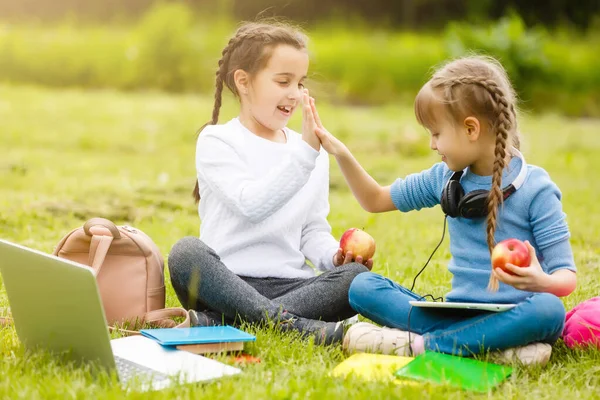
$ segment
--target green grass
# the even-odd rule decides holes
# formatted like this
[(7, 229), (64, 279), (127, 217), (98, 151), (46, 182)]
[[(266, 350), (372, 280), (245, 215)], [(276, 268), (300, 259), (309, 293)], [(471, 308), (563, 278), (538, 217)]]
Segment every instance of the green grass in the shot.
[[(0, 86), (0, 177), (0, 237), (50, 253), (63, 234), (83, 223), (88, 217), (101, 216), (142, 229), (154, 239), (166, 258), (171, 246), (183, 235), (198, 235), (199, 219), (190, 195), (194, 174), (195, 130), (210, 117), (211, 99), (189, 95), (168, 95), (151, 92), (126, 94), (108, 91), (51, 90), (25, 86)], [(390, 383), (369, 383), (329, 378), (327, 373), (344, 358), (340, 347), (320, 348), (293, 335), (285, 335), (266, 328), (247, 328), (257, 334), (257, 342), (248, 349), (263, 360), (261, 364), (245, 368), (243, 375), (206, 384), (183, 386), (151, 394), (149, 398), (349, 398), (469, 398), (477, 396), (449, 388), (432, 386), (401, 387)], [(528, 161), (546, 168), (562, 190), (564, 208), (568, 216), (579, 279), (578, 290), (564, 300), (567, 309), (588, 298), (599, 295), (600, 215), (600, 187), (594, 172), (600, 170), (599, 120), (576, 120), (550, 115), (523, 118), (523, 149)], [(321, 103), (321, 115), (329, 129), (343, 138), (367, 169), (382, 183), (389, 184), (396, 178), (426, 168), (438, 160), (436, 154), (428, 150), (428, 136), (417, 125), (410, 109), (390, 105), (378, 108), (335, 107)], [(442, 223), (440, 208), (404, 214), (398, 212), (372, 216), (361, 209), (348, 190), (336, 165), (332, 163), (330, 224), (336, 237), (351, 226), (363, 227), (375, 237), (378, 245), (374, 270), (407, 286), (440, 238)], [(12, 327), (0, 328), (0, 398), (141, 398), (147, 395), (122, 392), (115, 380), (107, 375), (98, 377), (43, 353), (25, 354)], [(544, 368), (519, 368), (509, 381), (487, 397), (496, 399), (513, 398), (595, 398), (600, 379), (600, 351), (571, 351), (558, 342), (549, 365)], [(449, 288), (450, 276), (445, 267), (449, 257), (447, 240), (417, 284), (417, 292), (444, 294)], [(228, 98), (224, 108), (222, 121), (235, 115), (236, 105)], [(166, 305), (179, 305), (169, 284)], [(5, 290), (0, 288), (0, 306), (8, 306)], [(301, 121), (297, 114), (290, 125), (298, 130)]]

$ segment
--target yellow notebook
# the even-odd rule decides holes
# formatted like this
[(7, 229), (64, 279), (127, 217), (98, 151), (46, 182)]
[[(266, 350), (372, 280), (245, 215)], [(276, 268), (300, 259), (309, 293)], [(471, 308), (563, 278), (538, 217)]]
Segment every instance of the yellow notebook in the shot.
[(413, 358), (407, 357), (386, 355), (365, 353), (358, 353), (351, 356), (338, 365), (331, 371), (330, 375), (334, 377), (344, 377), (351, 376), (363, 379), (369, 381), (395, 381), (403, 384), (406, 382), (401, 382), (393, 375), (397, 370), (411, 362)]

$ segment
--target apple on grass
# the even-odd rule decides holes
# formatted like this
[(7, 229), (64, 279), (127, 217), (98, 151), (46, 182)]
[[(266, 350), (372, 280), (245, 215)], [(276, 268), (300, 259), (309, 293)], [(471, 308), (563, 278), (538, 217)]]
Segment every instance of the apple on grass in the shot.
[(515, 238), (511, 238), (500, 242), (495, 246), (492, 252), (491, 259), (493, 268), (500, 268), (508, 274), (515, 275), (504, 266), (508, 263), (521, 267), (529, 267), (531, 262), (529, 250), (525, 243)]
[(356, 228), (350, 228), (344, 232), (340, 240), (340, 247), (342, 250), (344, 255), (348, 252), (352, 253), (354, 259), (361, 255), (363, 261), (367, 261), (373, 257), (376, 248), (375, 241), (372, 236), (360, 229)]

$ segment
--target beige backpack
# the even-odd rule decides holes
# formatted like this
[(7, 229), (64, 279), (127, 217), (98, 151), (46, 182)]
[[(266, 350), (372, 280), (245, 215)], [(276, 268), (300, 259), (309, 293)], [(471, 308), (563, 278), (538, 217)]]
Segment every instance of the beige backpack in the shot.
[[(143, 231), (127, 226), (117, 226), (109, 220), (102, 218), (92, 218), (81, 227), (73, 230), (60, 241), (54, 251), (54, 255), (89, 266), (94, 269), (108, 325), (128, 323), (151, 323), (165, 327), (189, 327), (189, 316), (183, 308), (165, 308), (164, 260), (156, 244)], [(185, 321), (178, 325), (168, 317), (179, 316), (185, 317)], [(120, 330), (126, 333), (135, 333), (131, 331)]]

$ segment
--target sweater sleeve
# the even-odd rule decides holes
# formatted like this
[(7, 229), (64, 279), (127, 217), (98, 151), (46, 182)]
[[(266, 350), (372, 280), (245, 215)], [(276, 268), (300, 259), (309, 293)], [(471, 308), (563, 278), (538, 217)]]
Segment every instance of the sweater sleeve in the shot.
[(323, 156), (326, 162), (325, 173), (326, 177), (322, 181), (313, 205), (310, 210), (308, 217), (302, 229), (301, 245), (300, 250), (311, 263), (320, 271), (325, 271), (334, 268), (333, 261), (333, 256), (339, 247), (339, 243), (331, 234), (331, 227), (327, 220), (330, 209), (329, 200), (329, 160), (326, 152)]
[(249, 173), (247, 166), (235, 146), (227, 142), (226, 138), (208, 131), (201, 134), (197, 142), (196, 157), (196, 167), (198, 176), (228, 205), (253, 223), (259, 223), (277, 211), (284, 205), (306, 184), (315, 165), (315, 161), (319, 153), (303, 141), (298, 141), (291, 144), (295, 147), (279, 165), (263, 177), (257, 178)]
[(403, 179), (398, 179), (391, 185), (390, 194), (392, 200), (397, 209), (403, 212), (407, 212), (413, 210), (419, 210), (422, 208), (430, 208), (440, 204), (441, 195), (445, 181), (449, 178), (450, 172), (444, 163), (437, 163), (429, 169), (410, 175)]
[(576, 270), (572, 249), (569, 240), (570, 234), (566, 220), (566, 215), (562, 209), (561, 199), (562, 195), (557, 185), (552, 182), (549, 176), (545, 171), (539, 169), (530, 178), (538, 188), (529, 206), (530, 219), (534, 240), (541, 254), (537, 256), (546, 266), (546, 272), (550, 274), (560, 269)]

